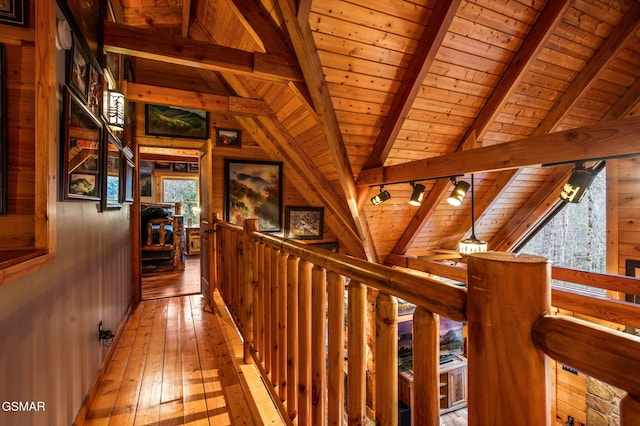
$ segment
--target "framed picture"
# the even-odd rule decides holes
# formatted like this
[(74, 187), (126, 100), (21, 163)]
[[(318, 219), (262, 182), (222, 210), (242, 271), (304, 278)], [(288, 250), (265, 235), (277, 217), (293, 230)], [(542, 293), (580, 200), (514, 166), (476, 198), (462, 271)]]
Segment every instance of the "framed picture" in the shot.
[(339, 244), (336, 240), (336, 242), (330, 242), (316, 243), (308, 244), (314, 247), (320, 248), (334, 253), (338, 253), (339, 251)]
[(179, 172), (183, 173), (188, 171), (188, 167), (186, 162), (174, 162), (173, 165), (173, 171), (175, 172)]
[(4, 0), (0, 2), (0, 23), (20, 26), (25, 27), (27, 24), (27, 12), (28, 8), (26, 4), (25, 5), (26, 0)]
[(145, 107), (145, 133), (148, 135), (185, 138), (200, 139), (209, 139), (209, 115), (207, 111), (187, 108), (147, 104)]
[(216, 129), (216, 146), (222, 147), (226, 147), (241, 148), (241, 131), (233, 129)]
[(279, 232), (282, 227), (282, 162), (273, 162), (225, 159), (225, 200), (224, 216), (227, 221), (240, 224), (247, 218), (259, 218), (259, 230), (269, 232)]
[(69, 24), (74, 34), (78, 37), (78, 41), (86, 51), (88, 55), (88, 59), (97, 70), (101, 70), (101, 60), (103, 29), (102, 25), (104, 14), (104, 9), (103, 5), (107, 3), (99, 0), (57, 0), (57, 3)]
[(6, 52), (4, 44), (0, 44), (0, 214), (7, 214), (7, 208), (7, 139), (6, 114)]
[(87, 103), (88, 95), (90, 65), (86, 54), (78, 42), (78, 38), (74, 37), (74, 41), (70, 50), (67, 51), (67, 63), (66, 80), (68, 85), (81, 100), (85, 103)]
[(140, 193), (140, 197), (152, 197), (152, 185), (153, 167), (153, 163), (149, 161), (141, 161), (140, 164), (139, 179)]
[(121, 178), (122, 170), (122, 158), (120, 141), (110, 132), (105, 129), (106, 137), (107, 142), (105, 146), (106, 150), (105, 155), (104, 175), (105, 177), (103, 190), (105, 194), (103, 198), (103, 209), (109, 209), (120, 208), (121, 204), (121, 198), (122, 182)]
[(287, 206), (285, 209), (285, 238), (305, 240), (322, 239), (323, 235), (324, 207), (299, 207)]
[(63, 97), (62, 150), (61, 156), (62, 160), (61, 180), (63, 200), (100, 200), (102, 195), (100, 174), (101, 174), (103, 130), (102, 124), (91, 114), (83, 103), (65, 86)]
[(155, 169), (158, 170), (164, 170), (171, 171), (172, 169), (172, 163), (168, 161), (155, 161)]
[(100, 73), (93, 66), (89, 65), (88, 75), (88, 79), (87, 94), (88, 95), (87, 104), (90, 110), (95, 117), (100, 117), (101, 109), (101, 105), (103, 97), (102, 88), (102, 81)]
[(188, 163), (188, 168), (190, 173), (191, 172), (198, 173), (199, 171), (199, 163)]
[(125, 146), (122, 149), (123, 174), (122, 185), (122, 202), (129, 203), (134, 201), (134, 179), (135, 165), (133, 161), (134, 155), (132, 151), (129, 147)]

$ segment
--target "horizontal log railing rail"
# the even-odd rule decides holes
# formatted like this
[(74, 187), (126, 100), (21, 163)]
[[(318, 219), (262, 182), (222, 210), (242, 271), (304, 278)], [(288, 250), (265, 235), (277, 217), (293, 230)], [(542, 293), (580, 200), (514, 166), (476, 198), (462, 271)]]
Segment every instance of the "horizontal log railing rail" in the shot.
[[(257, 220), (245, 220), (244, 228), (214, 219), (216, 238), (212, 248), (215, 260), (212, 276), (245, 342), (245, 362), (256, 361), (287, 424), (312, 425), (337, 424), (364, 424), (367, 416), (367, 367), (374, 378), (372, 412), (377, 424), (393, 425), (398, 423), (397, 297), (417, 305), (413, 319), (413, 360), (412, 423), (418, 425), (439, 425), (439, 315), (468, 324), (468, 425), (507, 425), (518, 419), (529, 424), (551, 425), (548, 356), (629, 392), (621, 407), (621, 425), (640, 424), (640, 338), (571, 318), (549, 316), (551, 301), (551, 266), (545, 258), (494, 252), (473, 255), (468, 258), (468, 288), (445, 283), (417, 274), (310, 247), (257, 231)], [(367, 291), (378, 293), (375, 304), (375, 343), (373, 348), (367, 348)], [(367, 349), (374, 354), (374, 365), (367, 365)]]

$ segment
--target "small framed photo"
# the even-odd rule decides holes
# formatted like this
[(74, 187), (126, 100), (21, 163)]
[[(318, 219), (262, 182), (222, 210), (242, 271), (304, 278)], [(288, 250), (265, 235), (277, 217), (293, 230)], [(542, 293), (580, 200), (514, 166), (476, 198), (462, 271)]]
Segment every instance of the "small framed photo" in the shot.
[(7, 24), (25, 27), (27, 24), (27, 19), (26, 12), (28, 9), (28, 5), (25, 5), (26, 0), (5, 0), (0, 2), (0, 22)]
[(297, 207), (287, 206), (285, 209), (285, 238), (304, 240), (323, 239), (323, 235), (324, 207)]
[(188, 170), (189, 172), (198, 173), (199, 171), (199, 163), (188, 163)]
[(88, 110), (84, 104), (65, 86), (64, 93), (64, 102), (61, 126), (63, 130), (61, 173), (62, 195), (62, 200), (101, 200), (102, 191), (101, 178), (101, 166), (103, 155), (103, 125)]
[(173, 165), (173, 172), (182, 172), (180, 173), (186, 172), (188, 171), (188, 167), (186, 162), (174, 162)]
[(162, 170), (171, 171), (172, 169), (172, 163), (168, 161), (155, 161), (154, 168), (157, 170)]
[(67, 53), (67, 61), (66, 80), (68, 85), (79, 98), (81, 99), (83, 104), (87, 104), (90, 72), (91, 67), (87, 55), (82, 48), (76, 37), (74, 35), (72, 47)]
[(241, 148), (241, 131), (234, 129), (216, 129), (216, 146), (223, 147)]

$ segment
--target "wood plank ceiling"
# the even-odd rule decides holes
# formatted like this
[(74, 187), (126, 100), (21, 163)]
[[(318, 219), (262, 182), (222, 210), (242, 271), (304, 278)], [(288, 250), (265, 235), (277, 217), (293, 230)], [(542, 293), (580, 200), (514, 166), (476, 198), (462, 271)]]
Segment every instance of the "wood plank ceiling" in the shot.
[[(282, 158), (293, 182), (312, 205), (325, 205), (328, 223), (349, 253), (381, 262), (389, 254), (425, 255), (433, 248), (454, 249), (458, 241), (471, 233), (470, 196), (456, 209), (445, 201), (453, 186), (447, 176), (456, 174), (456, 165), (446, 162), (451, 154), (527, 139), (526, 148), (535, 154), (539, 140), (552, 133), (584, 128), (590, 138), (589, 126), (610, 123), (609, 128), (618, 129), (617, 120), (634, 118), (640, 111), (640, 2), (636, 0), (351, 0), (315, 0), (294, 2), (285, 0), (112, 0), (118, 25), (105, 25), (105, 49), (134, 56), (136, 83), (249, 99), (262, 107), (260, 114), (226, 111), (270, 156)], [(476, 236), (489, 242), (490, 249), (510, 250), (557, 202), (559, 192), (572, 166), (509, 168), (510, 145), (504, 145), (505, 170), (483, 166), (481, 150), (459, 169), (475, 171)], [(631, 153), (640, 153), (637, 124), (618, 142), (601, 142)], [(426, 199), (419, 208), (408, 205), (412, 179), (426, 185)], [(452, 164), (449, 172), (434, 176), (425, 169), (423, 160), (443, 156), (439, 164)], [(377, 207), (368, 202), (383, 182), (393, 198)], [(542, 163), (555, 163), (553, 150), (537, 154)], [(469, 181), (470, 172), (457, 178)], [(397, 173), (403, 179), (386, 178)]]

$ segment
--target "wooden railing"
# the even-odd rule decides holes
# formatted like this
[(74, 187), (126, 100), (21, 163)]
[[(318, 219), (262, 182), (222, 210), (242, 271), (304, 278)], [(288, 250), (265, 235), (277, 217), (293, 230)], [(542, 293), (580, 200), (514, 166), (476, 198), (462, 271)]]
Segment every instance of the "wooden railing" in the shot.
[[(574, 319), (549, 316), (551, 301), (551, 267), (544, 258), (496, 253), (477, 254), (468, 258), (468, 289), (397, 269), (302, 245), (257, 231), (257, 220), (246, 220), (243, 228), (219, 221), (215, 222), (215, 282), (245, 341), (245, 362), (254, 360), (261, 370), (287, 423), (305, 425), (364, 424), (367, 416), (367, 372), (374, 391), (369, 403), (376, 424), (393, 425), (398, 423), (397, 297), (416, 305), (413, 324), (413, 387), (412, 422), (417, 425), (439, 425), (439, 315), (468, 323), (469, 425), (550, 424), (547, 355), (629, 392), (621, 408), (621, 425), (640, 424), (640, 339)], [(375, 311), (375, 343), (367, 357), (367, 310)], [(375, 309), (368, 309), (368, 295), (376, 294)]]

